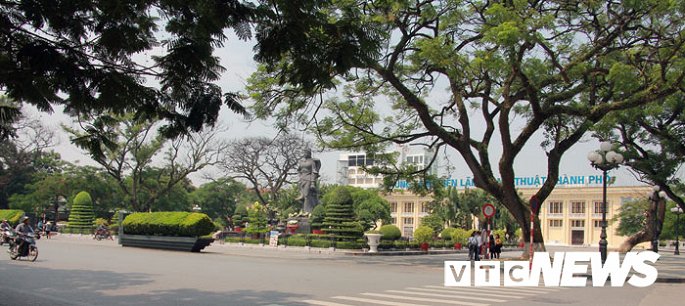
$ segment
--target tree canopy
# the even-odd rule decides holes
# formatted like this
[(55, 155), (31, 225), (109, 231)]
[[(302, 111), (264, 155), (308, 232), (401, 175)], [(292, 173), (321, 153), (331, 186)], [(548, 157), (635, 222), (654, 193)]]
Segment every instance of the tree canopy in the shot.
[[(685, 73), (683, 56), (685, 7), (679, 1), (452, 1), (444, 0), (414, 1), (273, 1), (270, 14), (262, 15), (256, 29), (258, 61), (263, 64), (250, 81), (251, 96), (255, 99), (254, 113), (261, 117), (274, 116), (282, 122), (293, 119), (310, 126), (324, 145), (336, 148), (355, 148), (377, 153), (388, 143), (419, 143), (435, 149), (447, 147), (457, 151), (473, 174), (475, 185), (492, 195), (506, 207), (527, 235), (530, 205), (516, 192), (514, 164), (537, 133), (545, 136), (541, 146), (546, 155), (547, 179), (535, 196), (543, 202), (556, 185), (561, 157), (608, 114), (659, 101), (682, 90)], [(490, 149), (495, 141), (502, 146), (501, 155), (495, 157)], [(537, 234), (534, 241), (542, 241), (542, 236)]]
[[(237, 0), (215, 1), (208, 0), (196, 1), (153, 0), (137, 1), (72, 1), (37, 0), (33, 1), (3, 1), (1, 5), (0, 30), (0, 89), (16, 102), (30, 104), (45, 112), (52, 112), (55, 105), (62, 105), (67, 112), (74, 115), (135, 112), (140, 116), (158, 118), (168, 123), (162, 129), (168, 137), (199, 130), (206, 124), (212, 125), (216, 122), (220, 107), (224, 105), (239, 113), (245, 113), (236, 94), (223, 91), (216, 83), (225, 69), (213, 52), (227, 41), (226, 29), (234, 29), (240, 39), (247, 39), (251, 35), (248, 23), (255, 13), (254, 5)], [(0, 104), (0, 130), (3, 134), (7, 108)], [(94, 131), (92, 137), (96, 140), (103, 136)]]

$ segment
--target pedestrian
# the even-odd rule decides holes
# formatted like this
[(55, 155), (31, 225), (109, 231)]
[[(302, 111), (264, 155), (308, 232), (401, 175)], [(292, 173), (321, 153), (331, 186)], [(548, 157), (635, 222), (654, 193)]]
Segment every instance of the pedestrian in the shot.
[(503, 242), (500, 237), (499, 235), (495, 235), (495, 252), (496, 258), (500, 259), (501, 251), (503, 246)]
[(490, 259), (497, 258), (495, 257), (496, 249), (496, 243), (495, 238), (493, 234), (490, 234), (488, 241), (488, 245), (490, 254)]
[(467, 245), (469, 253), (469, 260), (475, 260), (475, 256), (477, 244), (476, 236), (475, 238), (477, 232), (475, 230), (468, 239), (467, 241)]
[(46, 239), (50, 239), (50, 236), (52, 228), (52, 223), (53, 222), (49, 221), (44, 224), (45, 235)]
[(475, 232), (476, 243), (475, 252), (474, 257), (475, 255), (475, 261), (479, 261), (480, 260), (481, 248), (483, 245), (483, 241), (480, 230)]

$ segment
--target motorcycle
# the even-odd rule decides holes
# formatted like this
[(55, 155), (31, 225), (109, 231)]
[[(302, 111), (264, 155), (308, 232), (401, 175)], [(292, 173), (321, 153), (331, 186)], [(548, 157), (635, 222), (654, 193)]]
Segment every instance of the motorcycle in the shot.
[[(30, 261), (35, 261), (38, 255), (38, 251), (37, 247), (35, 243), (35, 234), (30, 233), (21, 238), (15, 239), (10, 241), (10, 246), (8, 251), (12, 260), (15, 260), (20, 257), (26, 257)], [(24, 241), (23, 247), (20, 250), (20, 243), (16, 240), (23, 239)]]
[(0, 239), (0, 245), (2, 245), (6, 243), (9, 244), (15, 238), (16, 234), (11, 230), (3, 230)]
[(108, 239), (113, 240), (113, 238), (110, 234), (108, 229), (97, 229), (93, 237), (93, 239), (95, 239), (99, 241), (103, 239)]

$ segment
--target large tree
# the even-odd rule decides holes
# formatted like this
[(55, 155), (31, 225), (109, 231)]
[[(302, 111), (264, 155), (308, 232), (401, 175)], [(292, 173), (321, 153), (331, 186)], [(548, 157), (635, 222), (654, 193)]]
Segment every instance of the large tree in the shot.
[(219, 218), (226, 222), (228, 217), (232, 216), (235, 211), (238, 202), (245, 192), (246, 186), (239, 182), (229, 179), (221, 179), (203, 184), (190, 194), (193, 204), (197, 204), (201, 207), (202, 212), (210, 216), (213, 220)]
[[(257, 60), (263, 64), (249, 82), (257, 116), (301, 119), (303, 114), (314, 114), (314, 120), (308, 120), (326, 145), (338, 148), (360, 148), (375, 152), (386, 143), (422, 143), (433, 148), (449, 147), (461, 155), (473, 175), (475, 184), (502, 202), (523, 229), (524, 237), (529, 237), (530, 205), (516, 192), (514, 165), (526, 146), (531, 146), (534, 134), (542, 134), (547, 169), (546, 180), (535, 196), (543, 202), (558, 182), (560, 159), (587, 131), (608, 114), (658, 101), (681, 90), (685, 73), (683, 55), (683, 5), (670, 1), (467, 1), (441, 0), (413, 1), (400, 0), (366, 1), (329, 0), (325, 1), (271, 1), (270, 13), (264, 14), (257, 27)], [(501, 155), (495, 156), (490, 148), (496, 141), (501, 147)], [(544, 241), (537, 221), (535, 242)], [(448, 94), (439, 94), (446, 88)]]
[(0, 140), (0, 208), (8, 208), (8, 200), (12, 195), (28, 193), (26, 185), (40, 179), (43, 175), (57, 171), (63, 164), (58, 155), (48, 149), (55, 145), (55, 132), (36, 119), (16, 113), (12, 119), (9, 132), (14, 138), (7, 137)]
[[(306, 140), (291, 134), (283, 133), (274, 138), (262, 137), (250, 137), (234, 140), (229, 143), (226, 150), (222, 152), (222, 157), (219, 168), (225, 171), (227, 177), (246, 180), (262, 204), (266, 205), (270, 203), (279, 201), (279, 195), (282, 189), (295, 182), (299, 161), (304, 157), (304, 152), (310, 145)], [(267, 207), (273, 211), (273, 207)]]
[[(42, 111), (52, 112), (54, 105), (62, 105), (67, 112), (73, 115), (132, 112), (165, 120), (164, 133), (169, 136), (200, 130), (204, 124), (215, 124), (221, 106), (225, 105), (239, 113), (245, 112), (234, 94), (225, 92), (216, 83), (225, 69), (213, 52), (227, 41), (226, 29), (233, 28), (241, 39), (249, 39), (250, 31), (247, 23), (254, 14), (254, 5), (236, 0), (215, 1), (211, 0), (191, 1), (156, 0), (130, 1), (92, 1), (46, 0), (24, 1), (10, 0), (0, 2), (0, 90), (16, 101), (33, 105)], [(94, 141), (99, 141), (105, 136), (94, 129), (91, 134)], [(5, 122), (4, 116), (0, 116), (0, 129)], [(6, 110), (0, 106), (0, 114)]]
[[(218, 162), (219, 155), (224, 149), (224, 142), (218, 139), (219, 128), (206, 129), (197, 133), (192, 133), (185, 137), (170, 140), (155, 132), (156, 122), (144, 119), (138, 119), (131, 115), (108, 117), (104, 116), (87, 122), (79, 122), (80, 129), (64, 127), (72, 136), (72, 141), (87, 152), (116, 182), (118, 186), (127, 197), (130, 203), (130, 208), (135, 211), (150, 211), (155, 203), (185, 181), (189, 174), (199, 171)], [(103, 131), (107, 136), (107, 140), (95, 141), (89, 136), (91, 131)], [(162, 167), (156, 167), (155, 163), (162, 159)]]
[[(597, 129), (601, 135), (608, 138), (612, 136), (620, 142), (629, 167), (640, 181), (656, 186), (680, 207), (685, 210), (685, 182), (678, 176), (685, 162), (685, 108), (684, 94), (675, 94), (664, 99), (659, 103), (655, 103), (646, 107), (634, 109), (611, 115)], [(658, 201), (647, 210), (646, 219), (641, 229), (633, 233), (621, 244), (620, 251), (628, 251), (638, 244), (645, 241), (652, 241), (656, 232), (653, 224), (657, 224), (657, 230), (661, 233), (665, 218), (666, 201)]]

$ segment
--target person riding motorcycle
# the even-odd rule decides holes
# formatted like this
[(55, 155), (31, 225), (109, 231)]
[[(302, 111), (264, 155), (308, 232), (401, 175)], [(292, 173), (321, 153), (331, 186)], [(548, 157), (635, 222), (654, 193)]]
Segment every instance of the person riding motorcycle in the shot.
[(94, 239), (105, 239), (110, 238), (109, 230), (106, 224), (100, 224), (96, 229), (94, 237)]
[(5, 243), (9, 243), (9, 241), (13, 231), (11, 226), (8, 222), (7, 220), (3, 220), (0, 224), (0, 233), (1, 237), (0, 238), (0, 245), (1, 245)]
[(11, 225), (10, 225), (6, 219), (5, 220), (4, 219), (0, 225), (0, 231), (7, 231), (12, 229)]
[(29, 217), (23, 216), (21, 222), (15, 229), (15, 231), (18, 236), (16, 239), (18, 246), (19, 254), (27, 254), (28, 245), (25, 240), (28, 234), (32, 234), (34, 232), (29, 223)]

